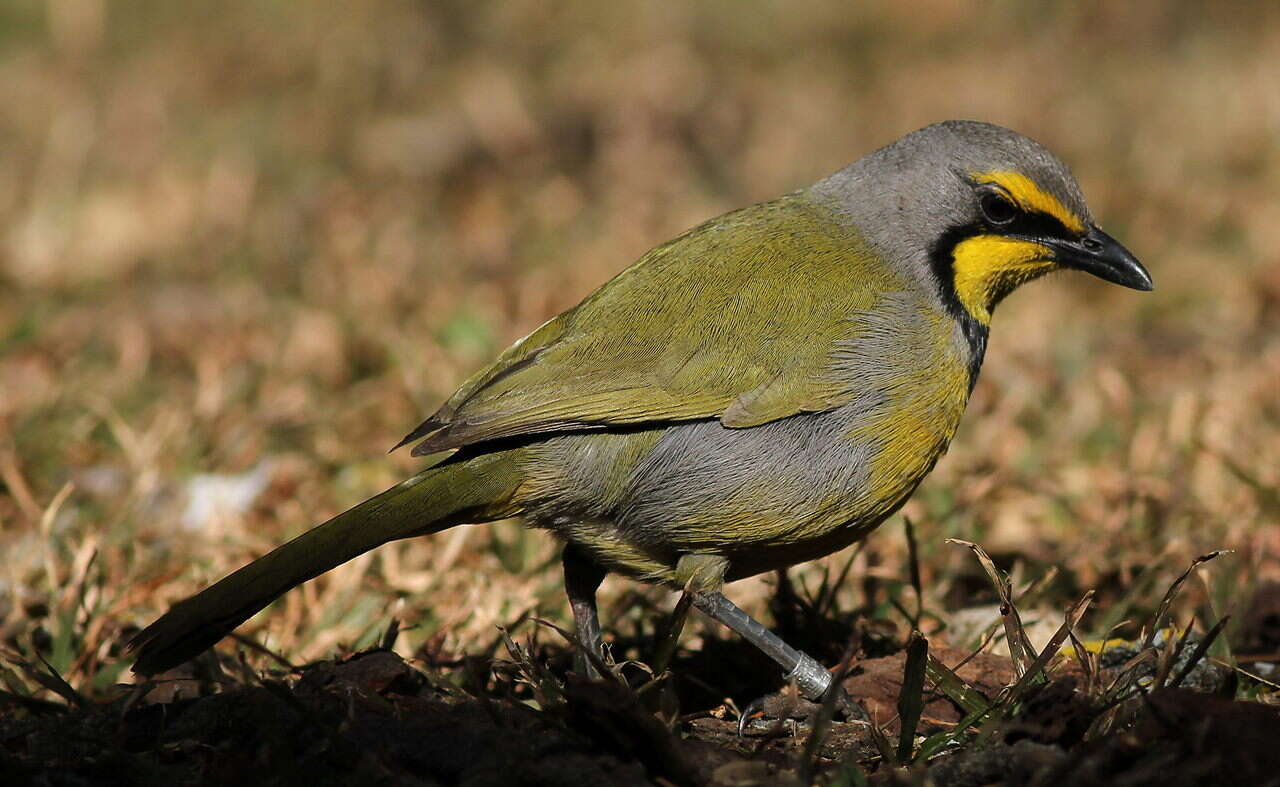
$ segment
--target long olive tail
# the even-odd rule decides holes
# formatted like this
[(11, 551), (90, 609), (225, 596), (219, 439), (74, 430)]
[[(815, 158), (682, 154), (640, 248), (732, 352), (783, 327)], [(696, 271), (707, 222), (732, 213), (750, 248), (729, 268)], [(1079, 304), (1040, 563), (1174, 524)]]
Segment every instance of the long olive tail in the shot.
[(147, 676), (162, 672), (198, 655), (290, 589), (389, 541), (437, 532), (461, 523), (487, 521), (519, 513), (513, 498), (518, 487), (516, 464), (506, 451), (431, 468), (317, 526), (231, 574), (197, 594), (178, 603), (129, 642), (129, 649), (138, 652), (133, 671)]

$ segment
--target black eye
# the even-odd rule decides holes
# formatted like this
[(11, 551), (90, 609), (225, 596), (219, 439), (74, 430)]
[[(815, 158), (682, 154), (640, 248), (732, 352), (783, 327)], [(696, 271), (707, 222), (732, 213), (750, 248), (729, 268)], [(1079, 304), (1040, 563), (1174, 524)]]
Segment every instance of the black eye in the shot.
[(1017, 214), (1017, 207), (1007, 198), (996, 191), (987, 191), (982, 194), (979, 201), (980, 208), (986, 220), (994, 225), (1004, 225), (1013, 221)]

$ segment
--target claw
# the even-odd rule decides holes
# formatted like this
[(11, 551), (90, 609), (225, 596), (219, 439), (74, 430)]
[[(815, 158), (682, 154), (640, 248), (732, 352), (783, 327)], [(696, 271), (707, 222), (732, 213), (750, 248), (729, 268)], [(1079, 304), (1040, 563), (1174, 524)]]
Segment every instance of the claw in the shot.
[[(744, 737), (749, 724), (760, 717), (782, 719), (789, 718), (798, 719), (815, 716), (820, 711), (821, 702), (780, 693), (757, 698), (744, 707), (738, 720), (738, 736)], [(869, 718), (862, 706), (851, 698), (842, 686), (835, 689), (834, 705), (837, 716), (842, 717), (847, 721), (867, 721)]]
[(744, 737), (746, 727), (752, 716), (763, 713), (765, 705), (765, 697), (758, 697), (752, 701), (742, 710), (739, 718), (737, 731), (740, 738)]
[(847, 721), (868, 721), (871, 719), (861, 704), (853, 700), (844, 688), (841, 686), (836, 689), (835, 709)]

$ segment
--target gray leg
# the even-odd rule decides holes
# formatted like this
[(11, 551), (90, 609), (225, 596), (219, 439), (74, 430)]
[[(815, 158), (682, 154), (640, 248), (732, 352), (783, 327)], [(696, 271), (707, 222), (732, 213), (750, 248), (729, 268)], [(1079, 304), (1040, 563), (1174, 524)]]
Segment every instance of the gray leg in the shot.
[(602, 639), (595, 593), (608, 572), (574, 545), (570, 544), (565, 547), (562, 557), (565, 579), (565, 586), (575, 623), (577, 637), (581, 648), (575, 657), (575, 668), (581, 675), (597, 680), (600, 676), (585, 651), (590, 651), (598, 656), (602, 655)]
[(813, 701), (821, 701), (832, 681), (832, 676), (816, 660), (786, 644), (783, 640), (759, 623), (717, 591), (693, 591), (693, 605), (705, 614), (736, 632), (779, 664), (785, 672), (788, 680), (795, 681), (802, 695)]

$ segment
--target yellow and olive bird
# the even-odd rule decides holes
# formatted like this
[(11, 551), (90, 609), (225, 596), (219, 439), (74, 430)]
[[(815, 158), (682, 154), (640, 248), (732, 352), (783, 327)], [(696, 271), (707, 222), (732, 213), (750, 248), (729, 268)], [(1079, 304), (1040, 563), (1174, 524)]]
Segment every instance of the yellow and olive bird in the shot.
[(594, 594), (607, 571), (691, 592), (695, 607), (761, 647), (812, 700), (824, 694), (832, 678), (813, 658), (787, 645), (722, 595), (724, 583), (824, 556), (861, 539), (902, 506), (949, 446), (982, 364), (993, 309), (1015, 287), (1055, 270), (1074, 269), (1137, 290), (1151, 290), (1150, 276), (1130, 252), (1097, 227), (1068, 168), (1040, 144), (1007, 129), (980, 122), (950, 121), (911, 133), (805, 189), (719, 216), (654, 249), (572, 308), (539, 327), (466, 382), (440, 409), (403, 439), (416, 456), (450, 452), (444, 460), (287, 543), (174, 607), (133, 639), (138, 674), (153, 675), (201, 653), (289, 589), (389, 541), (517, 515), (563, 539), (566, 588), (581, 643), (598, 651), (601, 639)]

